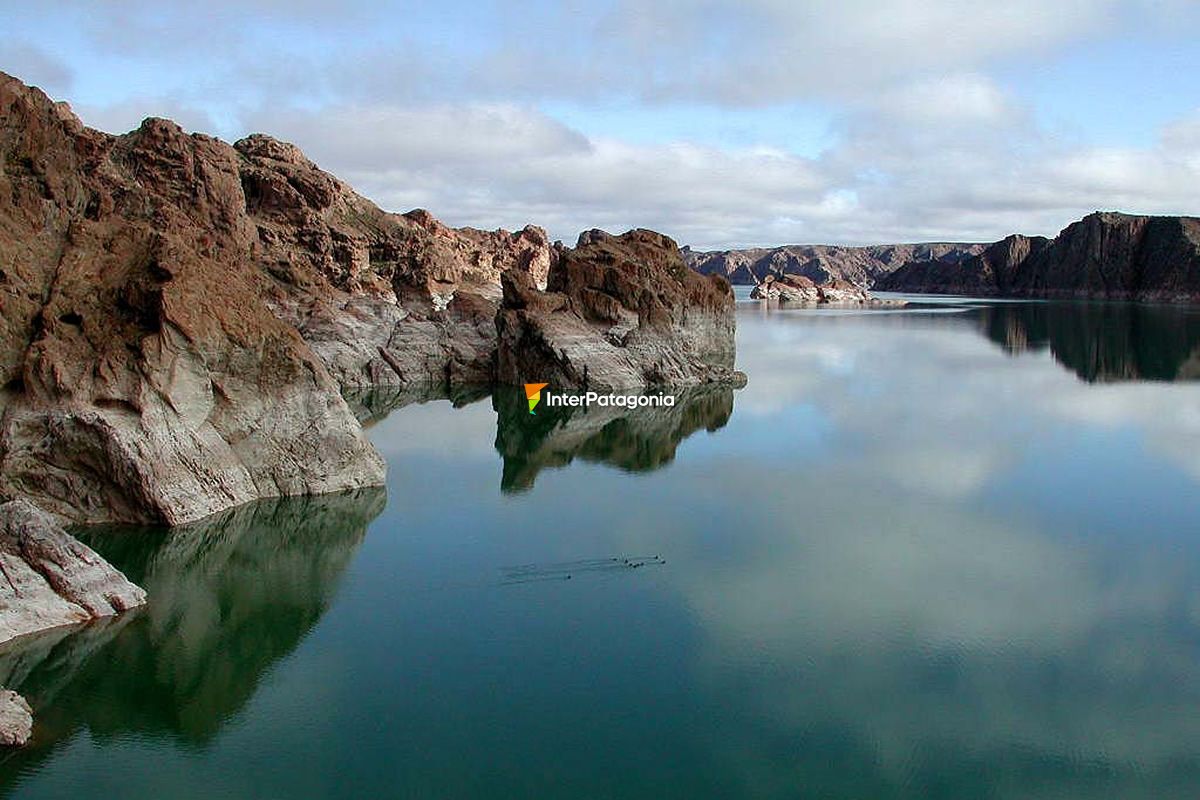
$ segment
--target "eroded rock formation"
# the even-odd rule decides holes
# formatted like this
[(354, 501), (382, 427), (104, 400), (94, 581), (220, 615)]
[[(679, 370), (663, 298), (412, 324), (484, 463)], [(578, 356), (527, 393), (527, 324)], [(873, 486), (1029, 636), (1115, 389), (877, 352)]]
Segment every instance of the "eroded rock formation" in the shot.
[(381, 483), (385, 467), (338, 392), (341, 386), (490, 381), (495, 357), (495, 315), (501, 270), (518, 271), (534, 285), (544, 280), (554, 253), (540, 228), (512, 233), (449, 229), (423, 211), (388, 215), (307, 160), (295, 147), (258, 134), (231, 145), (154, 118), (122, 137), (85, 128), (68, 108), (10, 77), (0, 77), (0, 492), (30, 498), (47, 510), (74, 521), (186, 522), (259, 497), (325, 492)]
[(537, 291), (528, 275), (514, 270), (503, 274), (503, 301), (496, 322), (499, 335), (497, 374), (500, 383), (548, 382), (557, 389), (572, 387), (604, 390), (661, 385), (687, 385), (705, 383), (744, 383), (746, 377), (734, 370), (734, 298), (730, 284), (721, 276), (702, 276), (687, 268), (674, 240), (649, 230), (634, 230), (618, 236), (595, 230), (582, 233), (575, 248), (564, 250), (550, 267), (546, 292)]
[(0, 643), (36, 631), (106, 617), (145, 604), (147, 594), (88, 547), (65, 532), (49, 515), (22, 499), (0, 504)]
[(774, 275), (768, 275), (752, 291), (750, 295), (751, 299), (767, 300), (797, 306), (834, 305), (865, 305), (878, 303), (865, 289), (843, 280), (835, 279), (819, 284), (804, 276), (786, 274), (777, 279)]

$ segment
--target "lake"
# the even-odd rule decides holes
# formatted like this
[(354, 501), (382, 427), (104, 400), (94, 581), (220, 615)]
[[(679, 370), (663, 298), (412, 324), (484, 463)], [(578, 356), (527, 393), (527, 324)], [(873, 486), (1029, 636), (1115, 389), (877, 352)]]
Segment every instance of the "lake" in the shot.
[(1200, 781), (1200, 310), (1096, 303), (1013, 303), (915, 297), (903, 310), (782, 310), (739, 304), (738, 364), (750, 377), (746, 389), (682, 392), (673, 408), (527, 410), (523, 392), (463, 392), (444, 400), (377, 391), (351, 397), (390, 466), (387, 490), (253, 504), (175, 531), (102, 529), (83, 536), (150, 592), (150, 607), (103, 624), (45, 634), (0, 651), (0, 682), (25, 694), (37, 712), (34, 745), (0, 761), (0, 795), (15, 798), (1127, 798), (1195, 797)]

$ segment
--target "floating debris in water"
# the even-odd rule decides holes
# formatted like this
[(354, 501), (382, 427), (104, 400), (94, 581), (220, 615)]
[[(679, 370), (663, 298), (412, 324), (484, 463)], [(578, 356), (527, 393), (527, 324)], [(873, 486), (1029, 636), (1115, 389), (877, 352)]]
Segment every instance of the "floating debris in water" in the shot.
[(662, 566), (667, 562), (658, 555), (584, 559), (573, 561), (524, 564), (500, 568), (501, 578), (501, 585), (572, 579), (575, 573), (611, 573), (641, 568), (645, 566)]

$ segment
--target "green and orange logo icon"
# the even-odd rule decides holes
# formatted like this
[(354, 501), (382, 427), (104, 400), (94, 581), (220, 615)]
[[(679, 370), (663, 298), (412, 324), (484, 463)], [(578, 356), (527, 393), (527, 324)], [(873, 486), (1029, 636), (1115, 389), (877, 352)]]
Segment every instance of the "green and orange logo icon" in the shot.
[(529, 414), (535, 414), (534, 410), (541, 400), (541, 390), (549, 385), (546, 383), (528, 383), (524, 384), (528, 402)]

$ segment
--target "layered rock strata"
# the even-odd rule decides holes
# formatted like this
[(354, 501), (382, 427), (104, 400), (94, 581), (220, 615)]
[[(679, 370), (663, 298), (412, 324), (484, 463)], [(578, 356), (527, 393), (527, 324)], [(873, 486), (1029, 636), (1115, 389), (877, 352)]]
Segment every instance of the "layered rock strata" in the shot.
[(186, 522), (259, 497), (335, 491), (383, 482), (384, 465), (339, 394), (340, 387), (490, 381), (495, 357), (495, 316), (502, 270), (520, 272), (533, 285), (543, 283), (555, 251), (537, 227), (513, 233), (450, 229), (424, 211), (388, 215), (307, 160), (296, 147), (258, 134), (231, 145), (154, 118), (123, 137), (88, 129), (63, 105), (5, 75), (0, 77), (0, 492), (28, 498), (57, 515), (75, 521)]
[(576, 248), (564, 250), (550, 267), (546, 292), (538, 291), (527, 274), (511, 270), (502, 275), (503, 299), (496, 321), (498, 336), (497, 380), (501, 383), (549, 382), (554, 389), (573, 387), (600, 391), (662, 385), (678, 386), (711, 383), (743, 384), (746, 376), (734, 370), (734, 298), (731, 286), (722, 276), (702, 276), (687, 268), (674, 240), (649, 230), (634, 230), (618, 236), (594, 229), (580, 235)]
[(109, 616), (145, 604), (147, 594), (88, 547), (65, 532), (49, 515), (23, 500), (15, 500), (0, 505), (0, 643), (43, 629), (78, 623)]

